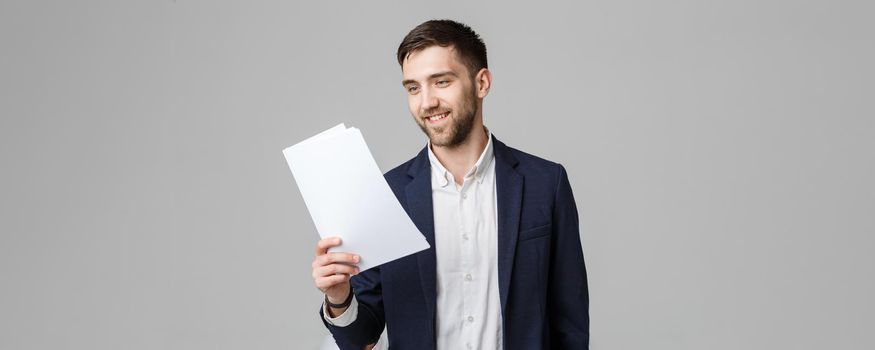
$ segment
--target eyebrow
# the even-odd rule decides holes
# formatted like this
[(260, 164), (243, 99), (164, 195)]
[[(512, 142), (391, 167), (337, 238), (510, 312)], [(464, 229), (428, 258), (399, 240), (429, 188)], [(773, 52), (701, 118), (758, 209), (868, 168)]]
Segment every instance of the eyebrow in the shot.
[[(447, 76), (458, 77), (458, 76), (455, 72), (451, 71), (443, 71), (441, 72), (440, 72), (429, 75), (427, 80), (432, 80), (440, 77)], [(402, 86), (405, 86), (412, 83), (416, 83), (416, 81), (412, 79), (406, 79), (402, 81)]]

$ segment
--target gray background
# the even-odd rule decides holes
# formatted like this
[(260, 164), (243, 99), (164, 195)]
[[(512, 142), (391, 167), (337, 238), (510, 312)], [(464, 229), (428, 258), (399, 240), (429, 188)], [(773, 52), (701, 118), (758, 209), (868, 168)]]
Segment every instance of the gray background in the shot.
[(589, 271), (593, 349), (873, 349), (875, 260), (870, 253), (875, 242), (875, 160), (873, 4), (866, 1), (605, 1), (570, 4), (436, 2), (148, 1), (2, 1), (0, 8), (0, 288), (0, 349), (314, 349), (327, 333), (317, 318), (320, 295), (310, 279), (310, 264), (317, 235), (280, 150), (340, 122), (360, 128), (384, 171), (413, 156), (426, 142), (408, 112), (394, 53), (404, 33), (425, 19), (450, 17), (472, 25), (486, 41), (495, 84), (484, 105), (487, 126), (508, 144), (566, 165), (582, 216), (582, 238)]

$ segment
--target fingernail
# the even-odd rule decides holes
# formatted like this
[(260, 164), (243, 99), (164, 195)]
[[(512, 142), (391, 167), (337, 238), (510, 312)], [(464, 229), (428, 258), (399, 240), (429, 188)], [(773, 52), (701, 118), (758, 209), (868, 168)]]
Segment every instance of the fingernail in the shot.
[(360, 261), (360, 257), (357, 255), (353, 257), (354, 262), (358, 262)]

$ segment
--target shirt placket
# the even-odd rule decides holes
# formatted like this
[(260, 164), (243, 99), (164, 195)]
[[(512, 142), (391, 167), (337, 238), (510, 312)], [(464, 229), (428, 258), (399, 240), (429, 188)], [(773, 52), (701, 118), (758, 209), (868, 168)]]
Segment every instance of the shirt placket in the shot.
[(474, 349), (477, 345), (477, 337), (475, 324), (482, 315), (475, 314), (477, 309), (474, 303), (476, 291), (472, 283), (475, 276), (473, 274), (476, 267), (477, 234), (473, 225), (475, 204), (473, 193), (473, 178), (466, 177), (459, 192), (459, 215), (460, 221), (462, 261), (461, 260), (462, 273), (460, 277), (462, 281), (462, 306), (464, 311), (462, 333), (463, 345), (465, 349)]

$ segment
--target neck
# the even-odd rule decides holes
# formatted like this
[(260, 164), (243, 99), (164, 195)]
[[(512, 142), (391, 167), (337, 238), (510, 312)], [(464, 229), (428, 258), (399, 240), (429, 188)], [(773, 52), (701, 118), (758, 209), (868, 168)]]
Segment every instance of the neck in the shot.
[(461, 185), (465, 175), (474, 165), (477, 161), (488, 143), (488, 139), (486, 131), (482, 123), (476, 123), (466, 139), (461, 144), (450, 147), (431, 146), (432, 151), (440, 162), (453, 176), (457, 184)]

